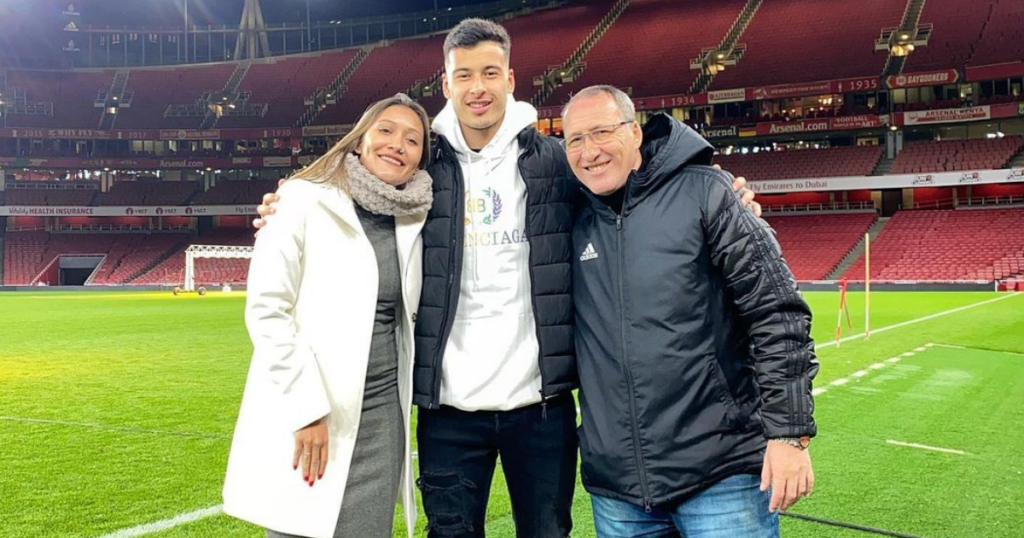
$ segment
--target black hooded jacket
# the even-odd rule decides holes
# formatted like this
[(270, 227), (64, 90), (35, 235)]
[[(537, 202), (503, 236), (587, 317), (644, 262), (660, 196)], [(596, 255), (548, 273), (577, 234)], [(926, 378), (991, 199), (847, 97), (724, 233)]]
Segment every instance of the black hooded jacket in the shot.
[(630, 176), (619, 215), (589, 192), (573, 228), (573, 289), (583, 425), (580, 431), (583, 482), (588, 492), (650, 507), (672, 505), (729, 476), (742, 473), (760, 474), (767, 438), (815, 435), (811, 381), (819, 368), (810, 334), (811, 315), (768, 225), (741, 206), (727, 173), (709, 167), (713, 149), (697, 133), (667, 115), (652, 117), (644, 129), (643, 166)]

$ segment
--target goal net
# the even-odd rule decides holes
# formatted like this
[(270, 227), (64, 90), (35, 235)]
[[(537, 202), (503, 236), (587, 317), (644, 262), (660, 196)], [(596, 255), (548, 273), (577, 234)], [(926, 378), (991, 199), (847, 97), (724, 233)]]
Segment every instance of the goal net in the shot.
[[(196, 281), (199, 277), (202, 284), (228, 284), (244, 282), (248, 268), (248, 263), (244, 261), (250, 259), (254, 248), (249, 246), (190, 245), (186, 250), (184, 291), (196, 291)], [(201, 275), (196, 272), (196, 263), (197, 259), (211, 259), (224, 261), (212, 267), (206, 267)]]

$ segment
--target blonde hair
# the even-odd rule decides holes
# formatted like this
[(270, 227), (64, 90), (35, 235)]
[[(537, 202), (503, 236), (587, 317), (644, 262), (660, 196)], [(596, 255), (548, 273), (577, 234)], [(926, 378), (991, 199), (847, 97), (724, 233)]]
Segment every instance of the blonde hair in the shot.
[(344, 165), (344, 157), (359, 150), (363, 136), (384, 111), (392, 106), (406, 106), (418, 115), (423, 127), (422, 154), (417, 168), (424, 169), (429, 164), (430, 152), (429, 119), (425, 109), (419, 104), (402, 92), (391, 97), (380, 100), (369, 106), (353, 127), (351, 131), (322, 156), (303, 169), (293, 174), (289, 179), (299, 177), (318, 183), (330, 182), (349, 193), (349, 188)]

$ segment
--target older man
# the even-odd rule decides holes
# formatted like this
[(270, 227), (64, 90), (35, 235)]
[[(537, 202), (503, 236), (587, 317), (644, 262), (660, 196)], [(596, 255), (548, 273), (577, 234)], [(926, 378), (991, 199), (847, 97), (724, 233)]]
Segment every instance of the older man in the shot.
[(594, 86), (579, 92), (564, 109), (563, 120), (569, 164), (585, 188), (586, 200), (575, 221), (572, 242), (575, 252), (573, 275), (577, 352), (583, 424), (580, 433), (583, 484), (591, 494), (598, 536), (770, 537), (779, 535), (777, 509), (785, 509), (810, 492), (814, 481), (807, 445), (816, 432), (810, 383), (819, 368), (810, 334), (811, 314), (768, 226), (744, 209), (733, 192), (729, 175), (710, 167), (713, 148), (690, 128), (666, 115), (654, 115), (641, 131), (628, 95), (610, 86)]

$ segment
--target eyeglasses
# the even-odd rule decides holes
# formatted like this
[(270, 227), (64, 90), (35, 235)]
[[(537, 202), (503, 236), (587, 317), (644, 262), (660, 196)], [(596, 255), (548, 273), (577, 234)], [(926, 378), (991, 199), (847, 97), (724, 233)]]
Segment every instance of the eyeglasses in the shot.
[(595, 145), (599, 145), (607, 143), (611, 141), (616, 131), (621, 127), (625, 125), (632, 124), (634, 120), (627, 120), (616, 124), (597, 128), (589, 132), (574, 136), (566, 140), (566, 149), (570, 152), (577, 152), (582, 150), (584, 146), (585, 140), (589, 137)]

